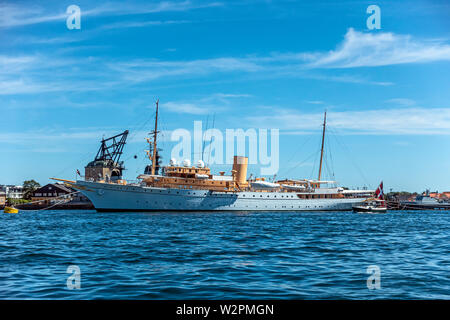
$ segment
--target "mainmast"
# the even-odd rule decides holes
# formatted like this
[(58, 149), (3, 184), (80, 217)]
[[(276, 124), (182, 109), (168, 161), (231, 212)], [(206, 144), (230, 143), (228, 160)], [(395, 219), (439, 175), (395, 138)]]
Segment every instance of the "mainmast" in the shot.
[(158, 120), (159, 98), (156, 102), (156, 107), (155, 126), (153, 133), (153, 150), (151, 161), (152, 161), (151, 174), (151, 175), (155, 175), (156, 162), (157, 142), (157, 130)]
[(319, 168), (318, 181), (322, 180), (321, 179), (322, 164), (323, 160), (324, 144), (325, 139), (326, 123), (326, 112), (325, 110), (324, 117), (323, 129), (322, 140), (321, 148), (320, 163)]

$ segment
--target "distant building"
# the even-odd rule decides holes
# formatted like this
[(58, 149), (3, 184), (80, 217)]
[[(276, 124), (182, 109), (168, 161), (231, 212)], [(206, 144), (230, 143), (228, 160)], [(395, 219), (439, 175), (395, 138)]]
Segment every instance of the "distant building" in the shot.
[(31, 194), (31, 198), (32, 202), (37, 202), (37, 204), (50, 204), (61, 201), (67, 199), (71, 203), (90, 203), (89, 199), (80, 193), (75, 190), (60, 183), (51, 183), (53, 184), (48, 184), (36, 190)]
[(49, 204), (53, 202), (66, 199), (71, 199), (71, 193), (73, 193), (73, 190), (67, 187), (62, 184), (56, 183), (48, 184), (32, 192), (31, 197), (32, 202), (37, 202), (40, 204)]
[(1, 207), (5, 206), (6, 202), (6, 193), (2, 191), (0, 191), (0, 207)]
[(440, 193), (436, 191), (437, 192), (430, 192), (429, 195), (430, 197), (438, 199), (446, 200), (450, 199), (450, 191), (447, 191)]
[(8, 185), (2, 185), (1, 187), (0, 185), (0, 190), (5, 193), (7, 198), (19, 199), (23, 198), (23, 188), (22, 186)]
[(441, 198), (444, 199), (450, 199), (450, 191), (446, 191), (441, 193)]

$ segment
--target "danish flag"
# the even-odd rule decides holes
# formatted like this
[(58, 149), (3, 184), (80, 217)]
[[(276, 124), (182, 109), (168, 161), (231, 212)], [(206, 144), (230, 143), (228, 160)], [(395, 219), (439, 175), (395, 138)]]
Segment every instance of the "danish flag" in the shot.
[(384, 199), (383, 184), (383, 183), (382, 181), (377, 189), (376, 188), (375, 194), (376, 198), (382, 200)]

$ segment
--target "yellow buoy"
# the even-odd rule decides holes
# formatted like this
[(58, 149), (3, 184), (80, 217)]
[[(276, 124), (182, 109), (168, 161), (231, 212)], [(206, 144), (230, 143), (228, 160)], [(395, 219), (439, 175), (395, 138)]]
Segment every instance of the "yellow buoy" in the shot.
[(13, 207), (9, 207), (5, 206), (4, 211), (4, 213), (18, 213), (19, 211), (19, 210)]

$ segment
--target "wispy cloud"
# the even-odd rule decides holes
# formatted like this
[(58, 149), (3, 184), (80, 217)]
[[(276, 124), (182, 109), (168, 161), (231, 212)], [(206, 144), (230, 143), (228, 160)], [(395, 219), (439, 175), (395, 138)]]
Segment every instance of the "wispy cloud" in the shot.
[[(450, 109), (442, 108), (402, 108), (400, 109), (392, 109), (338, 112), (330, 112), (327, 116), (329, 127), (337, 129), (340, 133), (347, 134), (393, 135), (450, 135)], [(313, 130), (318, 130), (323, 119), (323, 113), (302, 113), (297, 110), (283, 109), (277, 108), (277, 114), (249, 117), (245, 120), (252, 126), (270, 128), (283, 128), (287, 134), (301, 134)]]
[(139, 21), (141, 22), (133, 21), (127, 21), (115, 23), (106, 24), (99, 28), (104, 30), (111, 29), (133, 28), (137, 28), (151, 26), (160, 26), (167, 25), (184, 24), (192, 22), (188, 20), (172, 20), (162, 21), (156, 20), (152, 20), (150, 21)]
[(49, 14), (45, 13), (44, 9), (42, 8), (31, 5), (27, 6), (19, 6), (15, 4), (3, 3), (0, 6), (0, 27), (12, 27), (28, 25), (57, 21), (63, 21), (67, 16), (65, 13), (60, 11), (55, 13)]
[(231, 99), (244, 98), (250, 97), (252, 95), (244, 94), (220, 93), (216, 93), (199, 99), (195, 100), (197, 101), (189, 102), (180, 101), (178, 102), (172, 101), (162, 104), (161, 108), (172, 112), (184, 114), (200, 115), (211, 114), (222, 112), (230, 108), (231, 104), (232, 104)]
[(312, 59), (308, 66), (312, 68), (343, 68), (370, 67), (392, 65), (410, 63), (421, 63), (437, 61), (450, 61), (450, 45), (442, 42), (434, 41), (422, 41), (414, 39), (408, 35), (400, 35), (392, 33), (365, 33), (356, 31), (350, 28), (347, 32), (342, 43), (334, 50), (324, 54), (317, 55)]
[[(222, 6), (224, 3), (216, 2), (203, 3), (190, 1), (162, 1), (154, 3), (138, 3), (118, 1), (112, 1), (93, 8), (88, 5), (80, 5), (81, 11), (83, 17), (94, 16), (107, 16), (130, 15), (147, 14), (163, 12), (186, 11), (198, 9)], [(64, 21), (68, 16), (65, 11), (66, 8), (61, 7), (48, 9), (34, 5), (20, 5), (8, 3), (4, 3), (0, 5), (0, 27), (13, 27), (60, 21)]]
[(208, 75), (214, 72), (255, 72), (261, 70), (262, 67), (252, 62), (245, 59), (235, 58), (219, 58), (183, 61), (138, 60), (126, 62), (109, 63), (108, 66), (111, 70), (115, 71), (122, 75), (123, 79), (132, 82), (138, 82), (149, 81), (164, 77), (177, 76), (193, 76)]
[[(242, 74), (261, 79), (288, 77), (366, 85), (391, 86), (393, 82), (376, 80), (356, 74), (353, 70), (345, 70), (346, 74), (334, 70), (331, 75), (329, 68), (342, 68), (369, 67), (405, 63), (416, 63), (436, 61), (450, 61), (450, 46), (442, 42), (413, 40), (410, 36), (398, 35), (391, 33), (362, 33), (349, 29), (342, 44), (335, 50), (327, 53), (274, 53), (263, 56), (246, 55), (185, 60), (164, 60), (144, 58), (129, 60), (105, 58), (70, 58), (54, 53), (50, 55), (38, 54), (26, 56), (0, 56), (0, 94), (18, 94), (54, 91), (87, 90), (109, 90), (113, 87), (123, 88), (152, 82), (156, 80), (173, 78), (179, 80), (199, 78), (208, 78), (222, 73), (232, 76), (239, 81), (243, 79)], [(67, 41), (64, 37), (56, 37), (42, 41), (50, 44)], [(405, 100), (395, 101), (405, 106), (413, 106)], [(190, 2), (183, 2), (182, 7), (189, 6)], [(160, 9), (172, 7), (161, 6)], [(132, 22), (137, 25), (142, 22)], [(395, 102), (392, 98), (390, 104)]]
[(416, 105), (416, 102), (414, 100), (406, 98), (392, 98), (394, 99), (389, 99), (385, 101), (387, 102), (394, 105), (405, 106), (411, 106)]
[(203, 106), (199, 106), (192, 103), (184, 103), (168, 102), (164, 104), (161, 107), (169, 111), (176, 113), (184, 113), (198, 115), (206, 114), (210, 112), (209, 108)]

